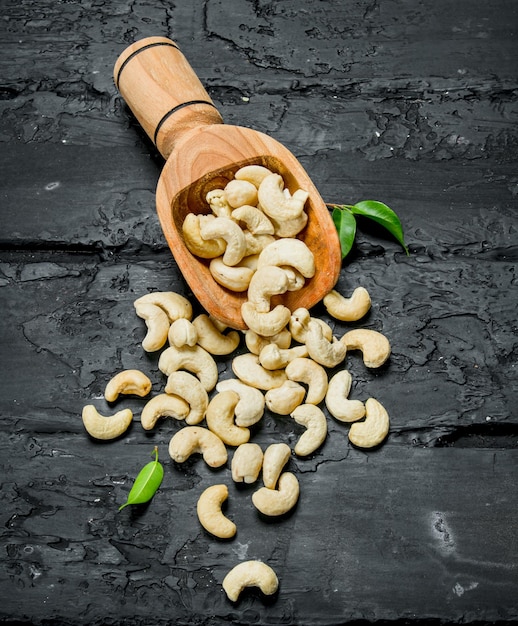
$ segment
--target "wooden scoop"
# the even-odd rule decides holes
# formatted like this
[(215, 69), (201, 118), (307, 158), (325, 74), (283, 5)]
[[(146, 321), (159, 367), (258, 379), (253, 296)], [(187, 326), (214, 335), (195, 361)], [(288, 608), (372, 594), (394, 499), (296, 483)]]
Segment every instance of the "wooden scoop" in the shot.
[(277, 298), (292, 311), (299, 307), (311, 308), (336, 285), (341, 265), (341, 253), (337, 233), (328, 209), (306, 172), (290, 151), (266, 134), (246, 128), (225, 124), (207, 92), (175, 43), (165, 37), (149, 37), (132, 44), (121, 54), (114, 67), (115, 84), (131, 110), (166, 161), (157, 185), (156, 206), (162, 229), (179, 268), (192, 291), (206, 311), (228, 326), (238, 329), (246, 329), (241, 313), (241, 305), (247, 298), (246, 293), (233, 292), (221, 286), (212, 278), (207, 261), (197, 258), (187, 248), (182, 237), (182, 225), (187, 213), (210, 213), (206, 195), (210, 190), (224, 188), (240, 167), (252, 164), (262, 165), (282, 176), (286, 187), (293, 192), (300, 188), (310, 193), (305, 208), (309, 218), (306, 227), (298, 236), (313, 251), (317, 273), (298, 291), (288, 292)]

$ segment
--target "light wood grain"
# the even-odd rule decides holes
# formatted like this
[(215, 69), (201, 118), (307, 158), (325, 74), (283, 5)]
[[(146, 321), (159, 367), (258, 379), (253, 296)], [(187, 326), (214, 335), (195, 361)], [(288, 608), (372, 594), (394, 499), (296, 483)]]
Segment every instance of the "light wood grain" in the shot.
[(157, 187), (156, 204), (161, 225), (170, 248), (183, 275), (195, 295), (206, 311), (230, 327), (246, 329), (241, 313), (241, 306), (247, 294), (233, 292), (219, 285), (212, 277), (207, 262), (192, 255), (185, 245), (182, 234), (182, 225), (187, 213), (210, 212), (205, 199), (207, 191), (226, 185), (240, 166), (251, 164), (261, 164), (282, 175), (287, 188), (292, 192), (300, 188), (310, 193), (305, 208), (308, 214), (308, 224), (298, 236), (311, 250), (315, 259), (316, 273), (301, 290), (284, 295), (281, 301), (292, 310), (301, 307), (312, 308), (336, 284), (341, 266), (340, 244), (328, 208), (306, 172), (292, 153), (276, 140), (263, 133), (244, 127), (223, 124), (208, 94), (174, 42), (162, 37), (151, 37), (132, 44), (119, 56), (114, 69), (114, 79), (127, 103), (148, 135), (156, 144), (166, 161)]

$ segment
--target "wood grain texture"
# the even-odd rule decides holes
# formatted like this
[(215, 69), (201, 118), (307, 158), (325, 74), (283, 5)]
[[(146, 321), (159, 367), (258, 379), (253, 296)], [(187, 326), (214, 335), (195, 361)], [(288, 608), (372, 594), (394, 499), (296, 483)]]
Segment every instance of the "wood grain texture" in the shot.
[[(516, 513), (518, 475), (517, 369), (517, 157), (516, 4), (510, 0), (430, 3), (311, 1), (167, 3), (151, 2), (57, 3), (44, 0), (28, 3), (3, 2), (0, 108), (2, 228), (0, 234), (0, 465), (2, 504), (0, 515), (0, 622), (6, 624), (56, 625), (239, 624), (318, 626), (354, 624), (508, 624), (518, 622), (518, 532)], [(360, 325), (384, 332), (392, 343), (392, 357), (380, 371), (366, 370), (358, 354), (348, 354), (354, 398), (376, 397), (391, 414), (391, 430), (386, 444), (371, 452), (354, 449), (347, 440), (348, 427), (328, 417), (328, 438), (310, 459), (291, 458), (287, 467), (298, 477), (302, 495), (294, 512), (273, 523), (258, 515), (250, 500), (254, 487), (237, 487), (231, 480), (229, 467), (211, 471), (197, 456), (181, 467), (167, 457), (167, 444), (181, 424), (164, 418), (153, 431), (145, 432), (139, 422), (144, 400), (132, 397), (109, 406), (101, 397), (107, 381), (120, 369), (138, 367), (151, 377), (154, 395), (166, 385), (155, 355), (141, 350), (146, 324), (134, 313), (133, 300), (152, 290), (174, 290), (192, 297), (164, 238), (155, 207), (155, 190), (165, 162), (118, 95), (111, 76), (115, 59), (130, 42), (153, 34), (177, 40), (227, 124), (255, 128), (283, 144), (297, 157), (326, 202), (384, 201), (400, 215), (411, 252), (408, 258), (388, 234), (361, 220), (356, 245), (341, 270), (337, 288), (347, 294), (360, 283), (370, 291), (374, 306)], [(233, 606), (220, 587), (227, 570), (245, 558), (263, 558), (276, 569), (280, 592), (271, 600), (251, 591)], [(221, 543), (205, 533), (195, 517), (198, 494), (217, 481), (229, 485), (228, 515), (239, 527), (235, 540)], [(87, 402), (106, 412), (129, 405), (136, 417), (127, 436), (109, 443), (94, 442), (85, 432), (79, 415)], [(116, 511), (156, 444), (165, 469), (163, 485), (149, 505)], [(251, 437), (263, 447), (282, 440), (292, 447), (303, 430), (293, 420), (267, 413)], [(220, 378), (231, 377), (231, 358), (217, 357)], [(337, 336), (355, 325), (334, 323)], [(313, 313), (330, 321), (321, 305)]]
[(249, 165), (260, 165), (282, 176), (284, 188), (294, 193), (302, 188), (308, 195), (304, 208), (309, 223), (298, 235), (312, 253), (316, 271), (301, 289), (286, 293), (281, 302), (292, 311), (300, 307), (311, 309), (333, 288), (340, 272), (341, 262), (340, 244), (328, 208), (307, 173), (290, 151), (268, 135), (249, 128), (224, 124), (211, 99), (176, 43), (164, 37), (148, 37), (139, 40), (124, 50), (115, 63), (114, 80), (124, 99), (166, 161), (156, 190), (156, 207), (165, 237), (182, 274), (195, 296), (207, 313), (231, 328), (243, 330), (247, 328), (240, 309), (248, 294), (234, 292), (223, 287), (214, 280), (207, 260), (198, 258), (185, 243), (182, 228), (187, 215), (210, 212), (206, 198), (209, 191), (225, 188), (239, 168)]

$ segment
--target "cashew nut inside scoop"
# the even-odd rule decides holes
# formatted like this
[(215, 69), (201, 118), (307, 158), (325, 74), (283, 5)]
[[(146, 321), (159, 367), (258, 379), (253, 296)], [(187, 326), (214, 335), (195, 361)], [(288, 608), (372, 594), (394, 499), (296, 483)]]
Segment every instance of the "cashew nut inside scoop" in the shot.
[(290, 197), (283, 193), (284, 187), (284, 182), (282, 177), (278, 174), (270, 174), (263, 179), (258, 189), (258, 200), (261, 207), (268, 216), (280, 221), (294, 219), (300, 216), (303, 212), (304, 206), (309, 194), (302, 190), (298, 190)]
[(238, 179), (234, 178), (228, 182), (224, 190), (226, 200), (233, 209), (247, 205), (251, 205), (255, 206), (257, 204), (258, 196), (257, 187), (252, 182), (242, 179)]
[(270, 337), (278, 334), (285, 328), (289, 321), (291, 316), (291, 310), (280, 303), (271, 310), (267, 312), (260, 312), (255, 305), (248, 301), (244, 301), (241, 307), (241, 313), (244, 321), (247, 327), (263, 337)]
[(222, 584), (224, 590), (231, 601), (236, 602), (241, 592), (248, 587), (257, 587), (266, 595), (272, 595), (278, 590), (278, 579), (273, 569), (263, 562), (256, 560), (251, 560), (242, 562), (235, 566), (225, 577)]
[(258, 269), (266, 265), (283, 266), (293, 267), (297, 270), (306, 278), (310, 278), (314, 276), (316, 270), (314, 258), (313, 254), (306, 244), (300, 239), (288, 238), (281, 238), (273, 242), (269, 245), (260, 253), (258, 261)]
[(182, 225), (182, 232), (185, 243), (187, 247), (192, 254), (201, 258), (212, 259), (220, 256), (224, 254), (226, 248), (226, 244), (225, 240), (221, 238), (213, 239), (204, 239), (201, 235), (201, 225), (207, 221), (211, 221), (207, 218), (218, 219), (213, 215), (197, 215), (189, 212), (186, 216)]
[(212, 259), (209, 265), (210, 272), (215, 281), (222, 286), (232, 291), (239, 292), (243, 292), (247, 290), (252, 277), (254, 273), (254, 270), (241, 264), (234, 266), (226, 265), (223, 261), (222, 257), (217, 257)]
[(285, 271), (281, 267), (265, 265), (258, 269), (254, 274), (251, 279), (248, 290), (248, 301), (254, 305), (258, 313), (267, 313), (271, 310), (270, 303), (271, 296), (285, 293), (288, 289), (288, 277)]
[(252, 164), (253, 165), (244, 166), (238, 170), (236, 172), (234, 176), (237, 180), (245, 180), (252, 183), (257, 189), (266, 176), (272, 174), (272, 171), (265, 167), (264, 166)]
[(222, 257), (224, 263), (231, 266), (237, 265), (247, 253), (247, 246), (244, 233), (237, 223), (231, 219), (222, 217), (216, 217), (215, 219), (207, 222), (201, 222), (200, 231), (202, 238), (206, 240), (219, 239), (223, 239), (226, 243), (225, 250)]

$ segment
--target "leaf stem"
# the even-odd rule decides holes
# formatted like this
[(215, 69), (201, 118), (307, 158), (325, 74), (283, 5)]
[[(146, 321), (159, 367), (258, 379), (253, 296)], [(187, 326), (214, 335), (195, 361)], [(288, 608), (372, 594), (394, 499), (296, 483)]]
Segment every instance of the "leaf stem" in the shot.
[(341, 204), (330, 203), (326, 203), (326, 206), (331, 209), (345, 209), (352, 212), (352, 210), (354, 207), (353, 205)]
[(402, 247), (407, 255), (409, 255), (409, 251), (404, 239), (403, 229), (400, 221), (397, 215), (392, 209), (382, 202), (370, 200), (365, 200), (352, 205), (344, 204), (326, 203), (327, 208), (332, 209), (332, 215), (333, 221), (337, 229), (340, 241), (342, 254), (343, 259), (351, 250), (356, 232), (356, 216), (362, 216), (374, 221), (379, 224), (392, 234)]

